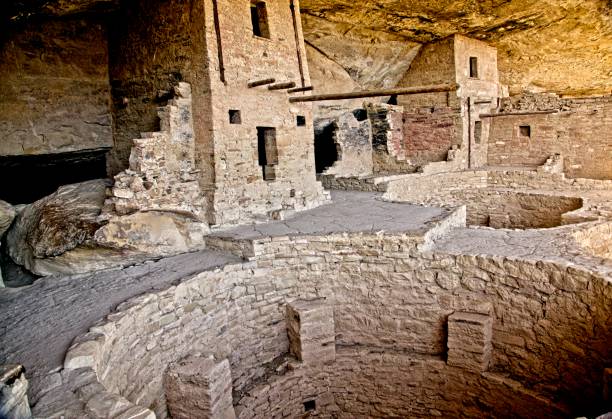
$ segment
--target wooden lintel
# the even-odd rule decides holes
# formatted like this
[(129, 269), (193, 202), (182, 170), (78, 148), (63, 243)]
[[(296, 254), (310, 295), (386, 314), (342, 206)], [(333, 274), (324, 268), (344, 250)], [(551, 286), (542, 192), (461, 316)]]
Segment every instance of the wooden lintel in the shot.
[(273, 78), (270, 78), (266, 79), (258, 80), (256, 81), (248, 82), (247, 86), (250, 88), (266, 85), (274, 83), (276, 80)]
[(287, 91), (289, 93), (295, 93), (302, 92), (311, 91), (314, 89), (313, 86), (306, 86), (304, 87), (292, 88)]
[(268, 86), (268, 90), (283, 90), (293, 88), (297, 85), (296, 84), (295, 82), (285, 82), (283, 83), (279, 83)]
[(339, 93), (316, 95), (296, 97), (289, 98), (289, 102), (303, 102), (316, 101), (339, 100), (385, 96), (391, 96), (396, 95), (398, 96), (425, 93), (432, 93), (456, 91), (458, 87), (456, 84), (444, 84), (440, 85), (418, 86), (413, 87), (373, 90), (343, 93)]
[(518, 112), (506, 112), (498, 113), (480, 114), (479, 117), (482, 118), (503, 117), (504, 116), (521, 116), (530, 115), (551, 114), (555, 114), (560, 112), (557, 110), (546, 110), (542, 111), (538, 111)]

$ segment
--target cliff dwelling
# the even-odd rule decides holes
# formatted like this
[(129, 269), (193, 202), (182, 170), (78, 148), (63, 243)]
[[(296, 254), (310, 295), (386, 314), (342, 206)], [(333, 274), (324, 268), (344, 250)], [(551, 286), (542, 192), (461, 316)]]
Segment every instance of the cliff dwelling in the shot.
[(1, 6), (0, 57), (0, 418), (111, 418), (115, 419), (192, 418), (612, 418), (612, 4), (606, 0), (413, 1), (271, 0), (19, 0)]

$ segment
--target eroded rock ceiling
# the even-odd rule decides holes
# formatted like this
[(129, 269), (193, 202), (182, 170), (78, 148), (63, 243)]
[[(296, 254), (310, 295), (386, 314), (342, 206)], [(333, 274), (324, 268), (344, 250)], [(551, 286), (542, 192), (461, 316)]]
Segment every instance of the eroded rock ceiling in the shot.
[(315, 43), (322, 29), (330, 34), (330, 22), (335, 24), (339, 47), (334, 48), (331, 39), (326, 40), (326, 56), (334, 56), (331, 51), (344, 49), (346, 35), (361, 33), (365, 44), (379, 44), (382, 36), (372, 37), (365, 34), (364, 29), (384, 33), (398, 40), (402, 38), (409, 42), (426, 43), (457, 33), (465, 34), (488, 42), (498, 48), (500, 73), (503, 82), (509, 86), (513, 94), (523, 90), (548, 91), (579, 95), (610, 92), (612, 88), (612, 1), (606, 0), (386, 0), (356, 2), (352, 0), (302, 0), (301, 6), (304, 17), (306, 40)]
[[(608, 93), (612, 90), (612, 0), (382, 0), (357, 2), (353, 0), (302, 0), (301, 7), (304, 18), (305, 37), (309, 46), (344, 68), (353, 80), (363, 87), (384, 86), (392, 85), (401, 70), (407, 67), (419, 44), (433, 41), (458, 32), (484, 40), (498, 47), (501, 78), (513, 94), (523, 90), (546, 91), (578, 95)], [(61, 16), (88, 11), (109, 11), (117, 7), (120, 0), (19, 0), (5, 5), (5, 14), (13, 20), (39, 14)]]

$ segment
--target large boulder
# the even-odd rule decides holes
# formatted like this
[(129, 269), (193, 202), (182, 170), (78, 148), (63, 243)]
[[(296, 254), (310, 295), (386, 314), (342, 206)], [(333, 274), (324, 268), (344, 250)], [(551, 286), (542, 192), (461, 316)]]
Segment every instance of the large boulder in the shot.
[[(12, 223), (15, 216), (15, 210), (12, 205), (4, 201), (0, 200), (0, 240), (4, 234), (8, 229)], [(3, 283), (1, 269), (0, 272), (0, 287), (4, 286)]]
[(105, 200), (107, 184), (105, 180), (94, 180), (60, 187), (56, 192), (25, 207), (16, 218), (13, 227), (9, 230), (7, 238), (8, 252), (15, 262), (25, 267), (36, 274), (45, 274), (36, 270), (37, 260), (56, 257), (80, 246), (91, 243), (95, 232), (102, 226), (99, 216)]
[(0, 238), (2, 238), (3, 234), (7, 231), (11, 224), (15, 216), (15, 210), (12, 205), (4, 201), (0, 200)]

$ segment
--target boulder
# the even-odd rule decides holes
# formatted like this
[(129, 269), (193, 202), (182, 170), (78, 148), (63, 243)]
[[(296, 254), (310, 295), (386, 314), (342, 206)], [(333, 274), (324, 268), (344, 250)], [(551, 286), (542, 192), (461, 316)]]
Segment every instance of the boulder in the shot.
[(11, 224), (15, 216), (15, 210), (12, 205), (4, 201), (0, 200), (0, 238), (2, 238), (3, 234), (7, 231)]
[(56, 257), (76, 248), (81, 245), (91, 243), (94, 233), (104, 224), (98, 218), (105, 200), (107, 183), (105, 180), (94, 180), (60, 187), (56, 192), (27, 206), (20, 212), (8, 233), (7, 239), (8, 251), (13, 260), (33, 272), (39, 274), (36, 269), (36, 260)]
[[(15, 214), (15, 210), (12, 205), (4, 201), (0, 200), (0, 240), (4, 234), (8, 229), (13, 221)], [(4, 287), (1, 268), (0, 270), (0, 287)]]

